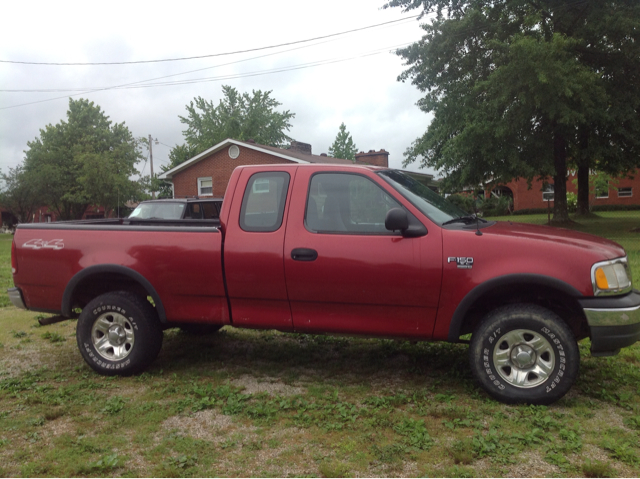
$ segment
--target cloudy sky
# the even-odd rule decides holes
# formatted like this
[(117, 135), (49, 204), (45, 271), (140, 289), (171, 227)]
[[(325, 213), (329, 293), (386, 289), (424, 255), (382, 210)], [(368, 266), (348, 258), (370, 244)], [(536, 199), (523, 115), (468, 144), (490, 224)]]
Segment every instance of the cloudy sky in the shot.
[[(360, 151), (385, 149), (390, 152), (390, 166), (400, 167), (405, 149), (426, 130), (430, 119), (414, 105), (421, 95), (413, 85), (396, 81), (403, 68), (402, 60), (391, 52), (422, 37), (415, 12), (403, 13), (398, 9), (382, 9), (385, 0), (325, 0), (321, 2), (294, 0), (246, 0), (242, 2), (201, 1), (159, 2), (32, 2), (24, 0), (3, 5), (4, 22), (0, 34), (0, 166), (1, 170), (20, 164), (28, 144), (47, 123), (55, 124), (66, 117), (69, 96), (87, 98), (101, 106), (113, 122), (125, 122), (137, 138), (152, 135), (161, 143), (154, 147), (154, 170), (167, 163), (170, 146), (182, 143), (183, 124), (179, 120), (190, 100), (198, 96), (219, 102), (222, 85), (230, 85), (241, 91), (272, 90), (272, 96), (283, 104), (280, 108), (296, 113), (289, 136), (312, 145), (314, 154), (326, 153), (343, 121)], [(138, 62), (201, 56), (205, 58), (162, 62), (98, 65), (37, 65), (11, 62), (88, 63)], [(369, 27), (359, 31), (306, 42), (301, 41)], [(291, 45), (274, 48), (263, 48), (287, 43)], [(246, 50), (251, 52), (226, 54)]]

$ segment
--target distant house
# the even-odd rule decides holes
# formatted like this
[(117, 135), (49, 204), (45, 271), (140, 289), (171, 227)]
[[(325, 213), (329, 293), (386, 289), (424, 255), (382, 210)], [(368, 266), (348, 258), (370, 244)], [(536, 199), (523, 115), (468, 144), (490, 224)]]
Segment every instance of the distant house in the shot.
[[(496, 185), (486, 189), (486, 195), (491, 193), (495, 196), (507, 195), (513, 197), (513, 210), (534, 209), (553, 207), (554, 195), (553, 181), (551, 177), (547, 182), (537, 179), (532, 181), (530, 189), (526, 179), (515, 180), (505, 184)], [(590, 193), (590, 206), (619, 205), (640, 205), (640, 176), (637, 170), (632, 177), (620, 177), (611, 182), (608, 189)], [(577, 187), (573, 184), (576, 177), (576, 170), (569, 170), (567, 177), (567, 193), (577, 193)]]
[[(279, 148), (258, 144), (252, 141), (242, 141), (231, 139), (227, 139), (159, 176), (159, 178), (170, 182), (172, 186), (174, 197), (197, 196), (224, 196), (226, 187), (233, 170), (238, 166), (245, 165), (295, 163), (304, 164), (315, 163), (347, 165), (355, 163), (349, 160), (330, 157), (325, 154), (314, 155), (310, 144), (292, 141), (289, 148)], [(356, 154), (356, 164), (388, 167), (389, 152), (383, 149), (377, 151), (360, 152)], [(414, 173), (419, 180), (426, 184), (433, 181), (433, 175)]]

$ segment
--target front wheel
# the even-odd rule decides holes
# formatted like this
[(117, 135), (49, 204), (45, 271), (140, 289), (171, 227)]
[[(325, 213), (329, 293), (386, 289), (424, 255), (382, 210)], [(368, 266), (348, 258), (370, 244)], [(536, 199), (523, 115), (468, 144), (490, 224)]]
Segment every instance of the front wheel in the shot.
[(83, 308), (78, 320), (76, 335), (79, 349), (86, 363), (101, 375), (128, 375), (140, 372), (155, 360), (161, 348), (163, 335), (156, 312), (149, 302), (133, 294), (121, 291), (103, 294), (90, 302)]
[(579, 350), (575, 339), (570, 329), (556, 314), (545, 308), (530, 304), (504, 306), (490, 312), (484, 319), (473, 334), (469, 351), (471, 368), (474, 376), (484, 390), (496, 399), (505, 403), (550, 404), (559, 399), (567, 393), (577, 377), (579, 366)]

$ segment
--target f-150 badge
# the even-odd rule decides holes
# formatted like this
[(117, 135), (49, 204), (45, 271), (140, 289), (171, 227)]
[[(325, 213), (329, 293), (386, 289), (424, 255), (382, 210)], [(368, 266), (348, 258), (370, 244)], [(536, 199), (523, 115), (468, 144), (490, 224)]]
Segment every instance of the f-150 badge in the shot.
[(452, 263), (454, 262), (456, 263), (458, 268), (463, 269), (471, 269), (473, 266), (474, 261), (473, 257), (448, 257), (448, 263)]

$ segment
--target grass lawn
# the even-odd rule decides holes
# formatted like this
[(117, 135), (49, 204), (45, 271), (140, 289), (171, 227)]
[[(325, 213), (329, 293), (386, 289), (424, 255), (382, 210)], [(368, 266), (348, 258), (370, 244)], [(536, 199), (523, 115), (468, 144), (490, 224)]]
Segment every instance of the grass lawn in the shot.
[[(640, 346), (636, 345), (611, 358), (591, 358), (588, 341), (580, 342), (581, 373), (570, 394), (551, 407), (508, 406), (495, 402), (475, 386), (469, 373), (465, 345), (299, 335), (225, 328), (213, 336), (190, 336), (174, 330), (165, 332), (165, 342), (158, 360), (142, 375), (126, 378), (105, 378), (94, 373), (82, 360), (76, 348), (74, 320), (39, 328), (35, 314), (8, 306), (0, 309), (0, 476), (173, 476), (311, 476), (318, 477), (393, 476), (638, 477), (640, 473)], [(605, 215), (575, 228), (609, 234), (638, 256), (637, 239), (627, 230), (640, 225), (640, 215), (623, 227)], [(0, 238), (1, 278), (8, 284), (10, 237)], [(511, 217), (520, 221), (539, 221), (538, 217)]]

